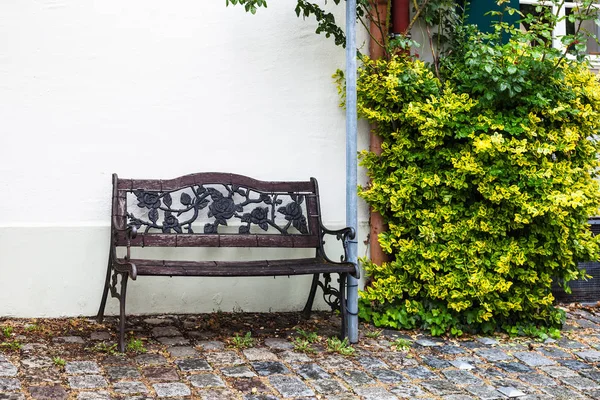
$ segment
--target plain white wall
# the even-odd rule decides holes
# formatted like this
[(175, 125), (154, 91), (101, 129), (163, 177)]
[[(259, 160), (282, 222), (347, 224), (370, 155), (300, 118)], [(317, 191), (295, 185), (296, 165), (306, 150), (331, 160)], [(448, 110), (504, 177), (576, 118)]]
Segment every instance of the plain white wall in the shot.
[[(345, 225), (345, 118), (331, 74), (344, 66), (344, 50), (325, 37), (313, 34), (317, 23), (296, 18), (293, 0), (272, 1), (255, 15), (245, 13), (242, 7), (225, 7), (225, 1), (91, 0), (9, 0), (0, 2), (0, 258), (0, 315), (35, 316), (91, 315), (96, 312), (105, 273), (112, 173), (129, 178), (171, 178), (193, 172), (210, 171), (234, 172), (265, 180), (302, 180), (312, 176), (319, 180), (325, 224), (335, 228)], [(212, 281), (142, 277), (131, 285), (127, 308), (130, 313), (228, 311), (237, 305), (245, 310), (300, 309), (304, 300), (307, 282), (303, 277), (275, 283), (254, 278), (251, 283), (233, 280)], [(258, 298), (267, 287), (283, 297), (279, 300)], [(366, 148), (367, 128), (363, 123), (359, 133), (359, 148)], [(361, 201), (361, 228), (367, 227), (366, 207)], [(342, 23), (344, 18), (343, 6), (330, 5)], [(219, 306), (203, 299), (221, 295)], [(366, 40), (361, 30), (358, 42)]]

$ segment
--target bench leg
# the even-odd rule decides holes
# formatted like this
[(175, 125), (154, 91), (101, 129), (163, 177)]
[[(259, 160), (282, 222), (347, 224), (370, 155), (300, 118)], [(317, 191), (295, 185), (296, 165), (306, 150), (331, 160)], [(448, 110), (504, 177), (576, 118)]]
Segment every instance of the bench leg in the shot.
[(106, 278), (102, 296), (100, 305), (99, 310), (97, 315), (97, 319), (98, 323), (102, 323), (103, 321), (105, 308), (110, 286), (111, 268), (110, 261), (107, 268)]
[(125, 322), (126, 318), (125, 314), (126, 294), (127, 285), (128, 277), (128, 273), (122, 273), (121, 276), (121, 289), (119, 297), (120, 307), (120, 313), (119, 336), (119, 348), (122, 353), (125, 353)]
[(348, 312), (346, 298), (346, 286), (347, 274), (343, 273), (339, 277), (339, 291), (340, 301), (341, 323), (341, 335), (340, 339), (346, 339), (348, 332), (348, 326), (347, 328), (348, 320)]
[(314, 274), (308, 299), (306, 304), (303, 310), (303, 316), (306, 320), (307, 319), (309, 318), (311, 313), (313, 304), (317, 289), (319, 281), (320, 274)]

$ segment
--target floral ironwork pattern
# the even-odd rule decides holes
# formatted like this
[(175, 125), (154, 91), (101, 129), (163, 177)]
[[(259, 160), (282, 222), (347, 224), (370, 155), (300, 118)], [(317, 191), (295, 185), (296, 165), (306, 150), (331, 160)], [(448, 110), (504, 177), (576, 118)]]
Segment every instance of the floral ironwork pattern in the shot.
[[(138, 216), (131, 212), (127, 212), (128, 224), (139, 229), (145, 226), (145, 232), (155, 229), (167, 233), (194, 233), (192, 224), (201, 218), (201, 210), (207, 208), (206, 215), (210, 222), (204, 224), (203, 231), (206, 235), (218, 233), (218, 226), (228, 226), (228, 221), (235, 219), (240, 221), (239, 234), (249, 234), (253, 224), (265, 232), (272, 228), (278, 233), (285, 235), (293, 233), (292, 227), (301, 234), (309, 234), (307, 222), (303, 206), (305, 196), (301, 194), (275, 193), (263, 193), (233, 185), (224, 184), (223, 191), (216, 188), (197, 185), (184, 189), (162, 192), (156, 191), (136, 190), (132, 192), (136, 196), (138, 208), (147, 210), (147, 218)], [(178, 198), (179, 205), (174, 204), (174, 198)]]

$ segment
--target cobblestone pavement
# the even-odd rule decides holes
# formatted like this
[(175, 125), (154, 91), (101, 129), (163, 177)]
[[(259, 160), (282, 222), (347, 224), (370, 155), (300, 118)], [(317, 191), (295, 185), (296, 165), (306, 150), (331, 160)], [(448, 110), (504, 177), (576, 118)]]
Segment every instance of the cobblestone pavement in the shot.
[[(236, 329), (248, 327), (256, 341), (255, 346), (244, 349), (235, 346), (234, 336), (217, 321), (220, 314), (130, 318), (129, 336), (139, 340), (146, 353), (135, 352), (136, 343), (131, 340), (132, 350), (124, 355), (114, 352), (116, 320), (111, 319), (102, 326), (84, 318), (52, 320), (1, 320), (0, 377), (0, 399), (154, 399), (158, 398), (213, 399), (374, 399), (442, 399), (451, 400), (516, 398), (523, 399), (600, 399), (600, 310), (576, 308), (568, 312), (568, 323), (560, 340), (509, 339), (505, 336), (438, 339), (414, 332), (377, 331), (361, 326), (361, 339), (351, 357), (328, 351), (326, 338), (338, 329), (339, 319), (321, 313), (311, 320), (312, 325), (290, 325), (282, 330), (263, 319), (262, 314), (249, 314)], [(313, 331), (321, 337), (312, 346), (316, 352), (304, 353), (295, 348), (293, 339), (301, 336), (297, 326), (303, 326), (305, 336)], [(398, 337), (409, 341), (410, 349), (395, 350), (393, 346)]]

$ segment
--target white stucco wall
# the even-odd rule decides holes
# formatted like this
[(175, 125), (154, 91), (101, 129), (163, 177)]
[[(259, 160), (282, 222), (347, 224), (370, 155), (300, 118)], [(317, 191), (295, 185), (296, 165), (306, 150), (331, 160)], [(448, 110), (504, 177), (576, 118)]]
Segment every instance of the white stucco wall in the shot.
[[(335, 228), (345, 225), (345, 119), (331, 75), (344, 65), (344, 50), (314, 33), (315, 22), (296, 19), (293, 0), (269, 1), (269, 8), (252, 16), (239, 7), (225, 7), (225, 0), (167, 2), (156, 0), (10, 0), (0, 2), (0, 257), (0, 316), (56, 316), (93, 315), (97, 312), (106, 266), (109, 231), (111, 173), (130, 178), (170, 178), (194, 172), (209, 171), (233, 172), (265, 180), (301, 180), (313, 176), (319, 180), (325, 224)], [(308, 289), (309, 278), (247, 279), (189, 279), (142, 277), (129, 286), (128, 313), (229, 311), (237, 309), (261, 311), (301, 309)], [(361, 201), (359, 251), (363, 256), (367, 213)], [(361, 124), (359, 148), (366, 147), (367, 128)], [(109, 312), (116, 312), (116, 300), (111, 299)], [(343, 21), (343, 6), (336, 11)]]

